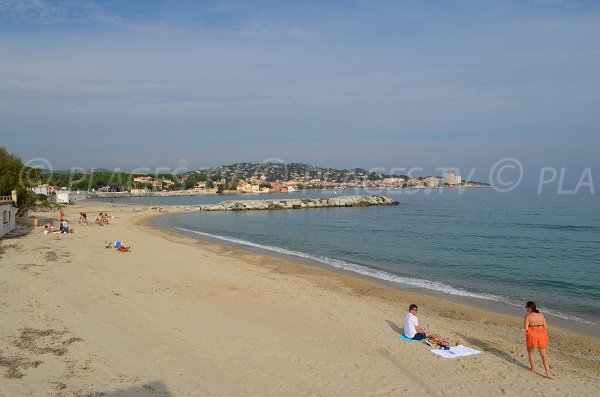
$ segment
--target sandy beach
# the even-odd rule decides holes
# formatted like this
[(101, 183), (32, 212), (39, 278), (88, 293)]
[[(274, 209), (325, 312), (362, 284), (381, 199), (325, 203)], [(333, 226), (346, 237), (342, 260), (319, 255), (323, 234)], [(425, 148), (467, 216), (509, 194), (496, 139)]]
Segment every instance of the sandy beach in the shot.
[[(530, 374), (521, 317), (497, 314), (442, 298), (393, 288), (364, 279), (235, 247), (200, 241), (152, 227), (148, 218), (161, 215), (155, 210), (134, 211), (129, 207), (85, 203), (67, 207), (65, 212), (75, 233), (44, 235), (42, 226), (32, 230), (22, 227), (0, 242), (0, 308), (3, 316), (0, 331), (0, 396), (409, 396), (590, 396), (600, 389), (600, 340), (550, 325), (550, 363), (555, 376), (554, 380), (544, 378), (540, 357), (536, 355), (537, 375)], [(480, 350), (481, 354), (453, 359), (438, 358), (424, 343), (409, 343), (397, 340), (409, 303), (418, 303), (420, 324), (449, 338), (453, 345), (459, 344)], [(109, 225), (78, 225), (79, 211), (86, 211), (90, 220), (100, 211), (109, 212)], [(131, 247), (131, 252), (120, 252), (104, 246), (118, 240)], [(55, 217), (56, 213), (39, 214), (41, 219)]]

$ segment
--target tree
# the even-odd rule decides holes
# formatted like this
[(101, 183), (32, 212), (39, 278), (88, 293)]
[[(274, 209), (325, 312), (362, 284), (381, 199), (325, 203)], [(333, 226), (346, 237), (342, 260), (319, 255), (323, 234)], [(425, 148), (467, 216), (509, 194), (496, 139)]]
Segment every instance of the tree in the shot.
[(38, 172), (32, 168), (24, 166), (20, 158), (13, 154), (9, 154), (5, 147), (0, 147), (0, 196), (10, 195), (14, 189), (17, 193), (17, 215), (22, 216), (29, 210), (39, 207), (52, 207), (52, 205), (47, 199), (46, 195), (35, 195), (28, 190), (31, 184), (27, 177), (31, 175), (36, 179), (38, 176)]
[(237, 189), (238, 181), (242, 179), (240, 178), (232, 178), (228, 188), (228, 190), (235, 190)]
[(32, 177), (37, 184), (41, 184), (41, 180), (43, 172), (42, 173), (42, 169), (38, 168), (33, 168), (31, 174)]
[(2, 196), (11, 195), (12, 190), (19, 190), (20, 184), (21, 186), (20, 180), (23, 168), (24, 167), (21, 161), (17, 156), (8, 153), (4, 147), (0, 147), (0, 195)]

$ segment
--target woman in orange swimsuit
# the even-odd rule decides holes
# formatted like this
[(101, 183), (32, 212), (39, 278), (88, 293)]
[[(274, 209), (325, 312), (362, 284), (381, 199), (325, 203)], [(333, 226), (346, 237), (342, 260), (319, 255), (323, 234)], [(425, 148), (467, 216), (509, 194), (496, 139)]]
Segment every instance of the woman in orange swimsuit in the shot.
[(541, 356), (546, 375), (550, 380), (553, 377), (551, 373), (547, 355), (548, 341), (547, 325), (544, 317), (536, 307), (535, 302), (529, 301), (526, 305), (527, 314), (524, 319), (524, 324), (526, 336), (526, 341), (529, 358), (531, 372), (535, 374), (535, 367), (534, 352), (535, 348), (538, 348)]

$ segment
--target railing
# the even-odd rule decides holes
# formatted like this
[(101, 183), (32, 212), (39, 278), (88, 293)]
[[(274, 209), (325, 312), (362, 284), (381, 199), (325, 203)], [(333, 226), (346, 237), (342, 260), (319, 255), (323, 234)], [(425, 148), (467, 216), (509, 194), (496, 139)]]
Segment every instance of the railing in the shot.
[(12, 196), (0, 196), (0, 202), (5, 201), (13, 201), (12, 198)]

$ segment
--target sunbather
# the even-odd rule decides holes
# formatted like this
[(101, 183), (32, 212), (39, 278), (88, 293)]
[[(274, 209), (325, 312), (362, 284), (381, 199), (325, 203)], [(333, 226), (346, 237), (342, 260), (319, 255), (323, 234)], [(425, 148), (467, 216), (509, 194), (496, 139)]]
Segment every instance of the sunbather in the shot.
[(419, 326), (417, 315), (418, 308), (416, 304), (411, 304), (406, 315), (404, 319), (404, 333), (405, 337), (415, 340), (423, 340), (430, 337), (437, 338), (436, 334), (429, 332)]
[(49, 234), (58, 233), (58, 232), (52, 223), (48, 224), (50, 225), (45, 225), (44, 229), (43, 234)]

